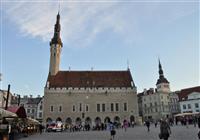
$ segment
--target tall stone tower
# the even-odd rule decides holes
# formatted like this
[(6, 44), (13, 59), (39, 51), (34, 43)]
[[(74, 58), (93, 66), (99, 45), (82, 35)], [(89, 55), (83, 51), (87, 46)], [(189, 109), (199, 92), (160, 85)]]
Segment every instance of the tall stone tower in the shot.
[(50, 64), (49, 71), (50, 75), (56, 75), (59, 70), (60, 59), (61, 49), (63, 45), (61, 40), (60, 33), (61, 28), (60, 23), (60, 15), (58, 11), (56, 23), (54, 29), (54, 35), (50, 42)]
[(168, 93), (170, 92), (169, 82), (168, 81), (164, 76), (163, 69), (162, 71), (162, 66), (160, 62), (160, 59), (159, 61), (159, 79), (158, 79), (156, 84), (157, 88), (157, 92)]

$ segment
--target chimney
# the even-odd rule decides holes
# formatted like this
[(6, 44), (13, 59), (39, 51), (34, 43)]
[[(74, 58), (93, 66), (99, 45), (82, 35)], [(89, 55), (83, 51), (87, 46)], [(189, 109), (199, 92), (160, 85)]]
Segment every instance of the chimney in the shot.
[(147, 93), (147, 89), (145, 87), (144, 89), (144, 94), (146, 94)]

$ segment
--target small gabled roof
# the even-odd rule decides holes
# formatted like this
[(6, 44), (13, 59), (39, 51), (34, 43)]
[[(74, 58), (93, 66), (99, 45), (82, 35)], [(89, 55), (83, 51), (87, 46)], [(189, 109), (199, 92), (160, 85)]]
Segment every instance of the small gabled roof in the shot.
[(39, 103), (42, 98), (40, 97), (36, 97), (38, 98), (28, 98), (28, 100), (27, 104), (36, 104), (37, 105)]
[(16, 113), (19, 118), (26, 118), (27, 117), (26, 112), (23, 106), (11, 106), (7, 108), (7, 110), (13, 113)]

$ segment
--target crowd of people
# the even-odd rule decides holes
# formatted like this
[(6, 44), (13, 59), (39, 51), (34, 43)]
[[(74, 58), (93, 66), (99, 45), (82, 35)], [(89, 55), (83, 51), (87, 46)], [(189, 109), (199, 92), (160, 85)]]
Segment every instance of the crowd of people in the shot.
[[(162, 118), (162, 119), (158, 121), (159, 120), (155, 120), (154, 122), (154, 124), (156, 128), (159, 122), (160, 126), (160, 130), (159, 137), (161, 139), (168, 140), (168, 139), (170, 136), (172, 132), (171, 131), (170, 127), (174, 125), (174, 120), (177, 126), (180, 121), (180, 124), (184, 126), (185, 125), (187, 129), (189, 124), (193, 124), (195, 128), (197, 123), (199, 130), (199, 131), (197, 135), (200, 140), (200, 115), (199, 117), (195, 116), (191, 117), (187, 117), (183, 116), (185, 117), (179, 117), (175, 118), (175, 120), (171, 118)], [(150, 127), (151, 123), (153, 123), (150, 119), (147, 119), (144, 123), (144, 124), (147, 128), (148, 133), (150, 131)]]
[[(179, 124), (184, 125), (187, 127), (188, 124), (194, 124), (194, 127), (198, 126), (199, 130), (198, 134), (197, 135), (200, 140), (200, 116), (198, 117), (193, 117), (192, 121), (191, 122), (191, 118), (181, 117), (173, 119), (171, 118), (162, 118), (161, 120), (157, 120), (153, 121), (149, 119), (145, 120), (144, 123), (147, 129), (147, 132), (150, 132), (150, 128), (153, 123), (155, 127), (155, 129), (159, 123), (160, 128), (160, 132), (158, 136), (160, 139), (167, 140), (170, 136), (172, 132), (171, 131), (170, 126), (171, 128), (174, 124), (178, 125)], [(106, 130), (110, 131), (110, 139), (113, 140), (114, 140), (116, 133), (116, 129), (123, 128), (125, 133), (126, 132), (128, 127), (134, 127), (135, 123), (136, 122), (130, 122), (126, 120), (125, 119), (122, 123), (114, 122), (109, 121), (105, 123), (97, 123), (93, 126), (92, 126), (88, 123), (84, 124), (84, 125), (80, 123), (75, 125), (71, 124), (62, 125), (62, 130), (70, 132), (83, 131), (92, 131), (90, 130), (98, 131), (102, 131)], [(26, 125), (19, 126), (19, 124), (15, 125), (8, 125), (7, 129), (8, 137), (9, 135), (9, 140), (14, 140), (14, 136), (16, 139), (16, 134), (23, 134), (23, 136), (27, 136), (35, 133), (39, 133), (42, 134), (42, 131), (43, 133), (45, 127), (44, 126), (40, 124), (33, 126), (34, 125), (24, 126)], [(46, 129), (47, 131), (48, 126), (47, 124)], [(1, 134), (0, 136), (0, 140), (2, 138)]]

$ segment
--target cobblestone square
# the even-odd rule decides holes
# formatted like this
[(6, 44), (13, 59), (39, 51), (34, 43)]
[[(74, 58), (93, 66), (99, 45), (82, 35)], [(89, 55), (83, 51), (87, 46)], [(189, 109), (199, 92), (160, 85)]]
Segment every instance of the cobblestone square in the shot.
[[(20, 139), (21, 140), (110, 140), (110, 135), (109, 131), (92, 131), (86, 132), (80, 131), (82, 132), (54, 132), (48, 133), (46, 132), (41, 134), (37, 134), (30, 136), (29, 137)], [(151, 126), (150, 132), (147, 132), (147, 130), (145, 126), (137, 126), (133, 128), (127, 128), (129, 129), (125, 132), (124, 130), (120, 129), (118, 129), (116, 135), (115, 140), (159, 140), (158, 133), (159, 135), (159, 125), (156, 129), (154, 126)], [(169, 139), (170, 140), (198, 140), (197, 135), (198, 131), (198, 127), (195, 127), (191, 125), (187, 128), (184, 126), (175, 126), (171, 127), (172, 134), (171, 135)]]

